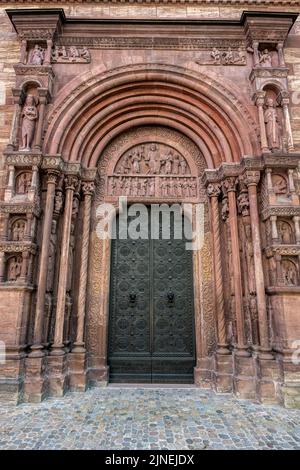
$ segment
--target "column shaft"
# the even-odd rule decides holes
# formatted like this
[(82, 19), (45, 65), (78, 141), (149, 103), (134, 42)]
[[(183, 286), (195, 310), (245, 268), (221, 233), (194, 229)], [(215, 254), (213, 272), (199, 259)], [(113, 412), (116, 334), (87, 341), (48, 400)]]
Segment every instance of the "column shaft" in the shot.
[(42, 243), (40, 255), (37, 285), (37, 293), (34, 332), (34, 344), (32, 347), (33, 350), (37, 350), (42, 349), (42, 344), (43, 321), (45, 306), (45, 298), (47, 278), (47, 271), (49, 254), (50, 238), (54, 204), (55, 188), (57, 177), (57, 172), (49, 172), (47, 182), (47, 192), (45, 205), (44, 220), (42, 236)]

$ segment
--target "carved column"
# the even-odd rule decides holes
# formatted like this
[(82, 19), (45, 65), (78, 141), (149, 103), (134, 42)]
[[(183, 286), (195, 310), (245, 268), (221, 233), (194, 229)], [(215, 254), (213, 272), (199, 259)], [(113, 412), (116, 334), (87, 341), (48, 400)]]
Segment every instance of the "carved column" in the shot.
[(249, 356), (249, 352), (247, 351), (247, 347), (245, 335), (245, 330), (243, 306), (243, 296), (242, 283), (241, 264), (240, 255), (239, 238), (237, 216), (236, 186), (237, 182), (235, 177), (227, 177), (223, 183), (223, 191), (227, 194), (229, 206), (229, 221), (231, 237), (232, 249), (233, 275), (235, 299), (235, 306), (237, 329), (237, 343), (236, 347), (237, 349), (236, 354), (242, 356)]
[(268, 145), (265, 126), (264, 117), (264, 112), (263, 108), (265, 99), (266, 92), (264, 91), (260, 91), (255, 94), (255, 103), (258, 109), (258, 115), (260, 128), (261, 142), (261, 148), (263, 153), (269, 153), (270, 151), (268, 147)]
[(253, 66), (255, 67), (259, 65), (259, 56), (258, 51), (259, 43), (258, 41), (254, 41), (252, 44), (253, 54)]
[(5, 201), (9, 201), (14, 195), (15, 187), (15, 168), (13, 165), (9, 165), (8, 170), (8, 181), (4, 196)]
[(47, 174), (47, 192), (45, 205), (44, 218), (42, 237), (42, 243), (39, 262), (39, 268), (37, 284), (36, 310), (35, 314), (34, 337), (34, 343), (31, 347), (32, 351), (29, 355), (41, 355), (42, 343), (43, 322), (45, 307), (45, 299), (47, 280), (47, 274), (51, 228), (54, 204), (55, 187), (57, 182), (58, 172), (51, 170), (49, 170)]
[(21, 113), (22, 107), (22, 102), (24, 98), (24, 94), (22, 90), (18, 88), (16, 88), (12, 90), (14, 98), (14, 102), (15, 106), (13, 118), (11, 128), (9, 143), (7, 147), (7, 150), (12, 151), (17, 149), (18, 147), (18, 133)]
[(270, 352), (270, 347), (267, 312), (265, 289), (261, 244), (260, 233), (260, 224), (258, 211), (257, 192), (257, 186), (260, 179), (260, 171), (246, 171), (244, 180), (248, 188), (250, 208), (250, 213), (252, 237), (254, 257), (255, 279), (257, 299), (257, 303), (259, 327), (260, 349), (260, 357), (263, 359), (272, 359), (272, 355)]
[(30, 255), (28, 251), (24, 251), (22, 254), (22, 264), (21, 268), (20, 281), (22, 282), (26, 282), (28, 267), (29, 261), (29, 257)]
[(2, 214), (1, 215), (2, 223), (1, 240), (5, 241), (8, 240), (8, 229), (9, 215), (8, 213), (4, 213)]
[(24, 39), (22, 41), (21, 39), (20, 54), (20, 64), (24, 65), (26, 64), (27, 46), (27, 41), (28, 40)]
[(294, 146), (293, 141), (292, 132), (290, 120), (289, 110), (288, 105), (289, 107), (289, 93), (285, 91), (281, 91), (281, 103), (283, 111), (285, 128), (287, 143), (288, 150), (290, 151), (294, 150)]
[(46, 108), (47, 100), (48, 90), (43, 88), (38, 88), (39, 94), (39, 101), (40, 103), (39, 108), (39, 112), (38, 121), (35, 134), (34, 146), (34, 150), (40, 151), (42, 147), (42, 135)]
[(76, 338), (72, 352), (85, 352), (84, 343), (84, 329), (86, 306), (86, 293), (88, 270), (89, 239), (90, 233), (91, 205), (94, 189), (94, 182), (83, 182), (82, 187), (84, 198), (83, 216), (82, 239), (81, 255), (80, 276), (79, 284), (78, 307), (77, 327)]
[(5, 268), (5, 254), (4, 252), (0, 252), (0, 282), (4, 282)]
[(277, 217), (276, 215), (274, 216), (270, 216), (271, 226), (271, 232), (272, 242), (274, 243), (278, 243), (279, 239), (278, 231), (277, 226)]
[(218, 347), (217, 352), (220, 354), (229, 354), (228, 343), (227, 344), (226, 331), (225, 312), (224, 303), (223, 280), (222, 269), (220, 229), (220, 221), (218, 197), (221, 191), (219, 182), (214, 184), (209, 184), (207, 188), (207, 193), (210, 198), (211, 204), (211, 216), (212, 224), (214, 259), (215, 287), (215, 298), (217, 322), (218, 342)]
[(300, 244), (300, 217), (298, 216), (294, 216), (293, 219), (294, 224), (295, 228), (295, 235), (296, 243), (299, 244)]
[(278, 62), (280, 67), (285, 67), (285, 64), (283, 50), (283, 42), (279, 42), (277, 45), (278, 57)]
[(47, 42), (47, 48), (45, 54), (44, 65), (50, 65), (51, 63), (51, 54), (53, 43), (52, 39), (48, 39)]
[(71, 225), (73, 202), (73, 195), (79, 179), (74, 175), (68, 175), (65, 179), (65, 188), (66, 192), (63, 225), (63, 229), (61, 246), (60, 263), (58, 281), (57, 303), (55, 321), (54, 342), (50, 355), (64, 355), (63, 333), (65, 309), (66, 292), (68, 271), (68, 261), (70, 252), (69, 247), (70, 243)]

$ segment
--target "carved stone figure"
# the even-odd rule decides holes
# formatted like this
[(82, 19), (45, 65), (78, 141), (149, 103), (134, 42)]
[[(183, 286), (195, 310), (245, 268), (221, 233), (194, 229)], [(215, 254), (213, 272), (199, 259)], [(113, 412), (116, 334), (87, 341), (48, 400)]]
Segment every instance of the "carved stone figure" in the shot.
[(140, 191), (141, 189), (140, 194), (142, 196), (146, 196), (147, 194), (148, 185), (148, 181), (147, 179), (143, 179), (140, 184)]
[(248, 193), (246, 192), (241, 192), (237, 199), (239, 212), (241, 214), (244, 216), (248, 216), (249, 214), (249, 202)]
[(173, 164), (173, 173), (174, 175), (178, 175), (179, 173), (179, 169), (180, 159), (178, 154), (177, 153), (174, 155)]
[(136, 173), (140, 173), (140, 167), (141, 157), (139, 153), (135, 152), (134, 152), (131, 157), (132, 167), (133, 172)]
[(132, 195), (134, 196), (138, 196), (139, 190), (139, 182), (138, 178), (134, 178), (132, 184)]
[(78, 49), (75, 46), (71, 46), (69, 50), (69, 56), (71, 59), (75, 59), (79, 57), (79, 53)]
[(36, 122), (38, 118), (38, 113), (36, 105), (36, 100), (34, 96), (29, 94), (26, 98), (22, 113), (21, 135), (22, 139), (22, 146), (20, 150), (30, 151), (31, 147), (34, 137)]
[(224, 221), (228, 218), (229, 212), (228, 198), (223, 198), (222, 203), (222, 210), (221, 208), (222, 220)]
[(221, 59), (221, 52), (215, 47), (214, 47), (211, 53), (211, 57), (213, 58), (214, 63), (219, 63)]
[(240, 47), (239, 47), (234, 57), (233, 62), (239, 64), (246, 64), (246, 58), (245, 54)]
[(273, 189), (275, 194), (286, 194), (287, 192), (287, 182), (285, 178), (283, 176), (279, 175), (275, 175), (272, 177)]
[(173, 153), (170, 149), (170, 151), (166, 158), (165, 159), (165, 174), (171, 174), (172, 172), (173, 157)]
[(32, 177), (31, 173), (27, 172), (22, 172), (16, 179), (16, 193), (19, 194), (27, 194), (31, 186), (31, 177)]
[(181, 174), (184, 175), (186, 174), (187, 166), (186, 160), (185, 159), (181, 157), (180, 160), (180, 166)]
[(298, 285), (298, 276), (296, 267), (294, 263), (288, 260), (284, 260), (282, 264), (283, 273), (283, 277), (285, 285), (290, 286), (294, 286)]
[(91, 57), (90, 51), (85, 47), (83, 47), (80, 53), (81, 57), (85, 59), (86, 61), (90, 61)]
[(37, 44), (36, 44), (32, 52), (29, 60), (29, 64), (34, 65), (42, 65), (44, 60), (44, 49), (42, 48)]
[(19, 241), (23, 240), (25, 232), (26, 224), (25, 220), (20, 220), (20, 219), (16, 221), (15, 221), (12, 226), (12, 240), (15, 241)]
[(259, 64), (263, 67), (272, 67), (272, 58), (270, 53), (268, 49), (264, 49), (264, 51), (260, 52), (259, 55)]
[(275, 150), (280, 148), (279, 135), (279, 130), (278, 117), (276, 109), (274, 100), (271, 98), (267, 98), (266, 103), (266, 108), (264, 112), (264, 119), (266, 127), (266, 133), (268, 144), (269, 150)]
[(47, 292), (48, 292), (52, 291), (53, 287), (55, 268), (56, 245), (57, 239), (57, 234), (56, 230), (57, 226), (57, 223), (54, 219), (52, 222), (51, 229), (51, 233), (49, 249), (48, 269), (47, 276)]
[(54, 211), (57, 213), (60, 213), (62, 209), (63, 205), (63, 199), (64, 201), (63, 195), (61, 191), (57, 191), (55, 197)]
[(8, 271), (7, 275), (8, 281), (15, 281), (19, 278), (21, 274), (22, 262), (22, 256), (16, 256), (11, 258), (10, 258), (8, 262)]
[(229, 47), (227, 51), (222, 54), (224, 61), (225, 64), (228, 65), (234, 63), (234, 57), (232, 49)]
[(279, 221), (278, 226), (278, 232), (280, 236), (280, 240), (282, 244), (292, 244), (292, 231), (291, 227), (288, 223), (283, 221)]

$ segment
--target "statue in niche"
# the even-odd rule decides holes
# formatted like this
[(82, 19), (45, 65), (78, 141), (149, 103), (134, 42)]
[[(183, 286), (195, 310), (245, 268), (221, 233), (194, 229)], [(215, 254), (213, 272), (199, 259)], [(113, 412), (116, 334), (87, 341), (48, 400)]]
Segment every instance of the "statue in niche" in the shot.
[(273, 189), (275, 194), (286, 194), (287, 192), (287, 182), (285, 178), (283, 176), (279, 175), (275, 175), (272, 177)]
[(288, 286), (294, 286), (298, 285), (298, 278), (297, 271), (296, 267), (294, 263), (288, 260), (284, 260), (282, 264), (284, 283)]
[(278, 232), (280, 236), (281, 243), (284, 244), (292, 244), (292, 231), (291, 227), (288, 223), (283, 221), (279, 221), (278, 226)]
[(180, 159), (180, 166), (181, 174), (184, 175), (186, 174), (187, 166), (186, 160), (182, 157)]
[(278, 115), (276, 109), (276, 105), (273, 98), (266, 98), (266, 107), (264, 113), (264, 119), (266, 127), (266, 132), (269, 150), (278, 150), (280, 147), (279, 132)]
[(22, 256), (15, 256), (17, 257), (10, 258), (8, 265), (8, 281), (15, 281), (19, 278), (21, 274), (22, 262)]
[(63, 199), (64, 201), (63, 195), (61, 191), (57, 191), (55, 196), (54, 207), (54, 212), (59, 213), (61, 212), (63, 205)]
[(16, 193), (19, 194), (27, 194), (31, 186), (31, 173), (28, 172), (24, 172), (19, 175), (16, 180)]
[(57, 231), (57, 221), (53, 220), (52, 219), (51, 232), (49, 250), (48, 266), (47, 275), (47, 292), (48, 292), (52, 291), (53, 287), (55, 270), (55, 259), (56, 253)]
[(38, 113), (36, 105), (37, 104), (36, 100), (34, 96), (29, 94), (26, 98), (22, 113), (21, 135), (22, 141), (22, 146), (19, 150), (30, 151), (31, 147), (33, 141), (35, 130), (36, 122), (38, 118)]
[(179, 155), (177, 153), (174, 155), (173, 164), (173, 173), (174, 175), (178, 175), (179, 174), (179, 170), (180, 160)]
[(35, 45), (30, 57), (29, 64), (34, 65), (39, 65), (39, 66), (43, 64), (45, 51), (44, 50), (44, 49), (37, 44)]
[(15, 241), (19, 241), (23, 240), (25, 232), (26, 222), (23, 220), (18, 220), (13, 224), (12, 229), (12, 240)]
[(182, 186), (181, 179), (179, 178), (177, 178), (177, 195), (178, 197), (182, 197)]
[(213, 58), (213, 62), (216, 63), (220, 63), (221, 59), (221, 52), (215, 47), (214, 47), (211, 52), (211, 57)]
[(272, 67), (272, 58), (270, 53), (268, 49), (265, 49), (261, 52), (259, 52), (259, 62), (260, 66), (265, 67)]

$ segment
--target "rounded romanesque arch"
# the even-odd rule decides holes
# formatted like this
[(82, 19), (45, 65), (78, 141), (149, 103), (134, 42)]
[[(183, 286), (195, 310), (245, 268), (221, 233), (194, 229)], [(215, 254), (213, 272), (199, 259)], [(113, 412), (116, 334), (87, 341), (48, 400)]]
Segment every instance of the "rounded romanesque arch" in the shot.
[(258, 151), (257, 128), (251, 115), (238, 97), (238, 92), (231, 83), (228, 87), (209, 76), (179, 67), (159, 64), (142, 64), (133, 66), (121, 67), (107, 72), (101, 67), (76, 78), (62, 89), (53, 104), (53, 111), (49, 113), (47, 132), (45, 138), (45, 151), (49, 154), (61, 154), (65, 160), (81, 162), (85, 167), (95, 167), (103, 150), (114, 137), (130, 128), (145, 125), (157, 125), (170, 127), (189, 137), (199, 148), (205, 159), (208, 168), (215, 168), (222, 162), (232, 162), (239, 161), (243, 155), (255, 155)]

